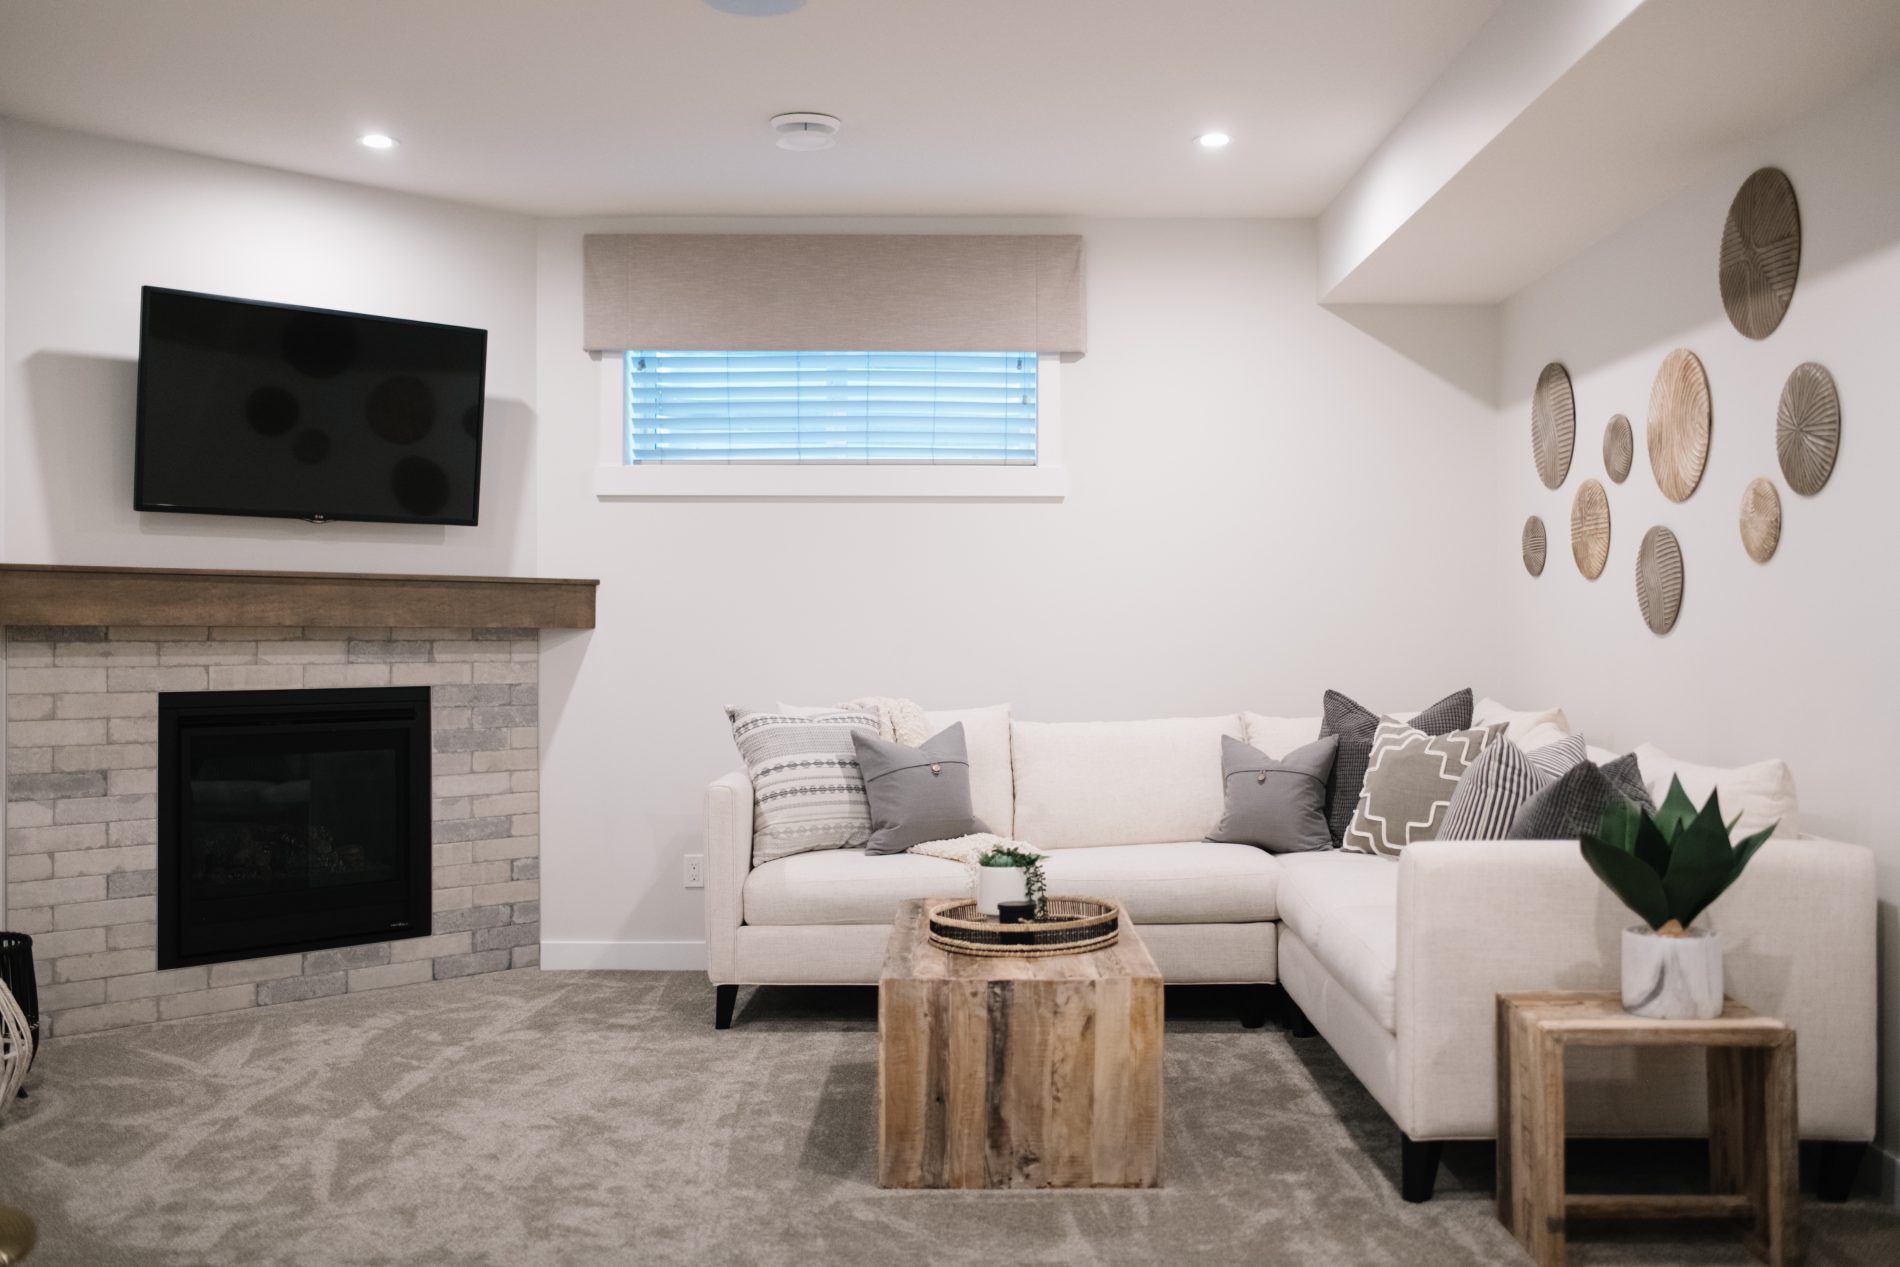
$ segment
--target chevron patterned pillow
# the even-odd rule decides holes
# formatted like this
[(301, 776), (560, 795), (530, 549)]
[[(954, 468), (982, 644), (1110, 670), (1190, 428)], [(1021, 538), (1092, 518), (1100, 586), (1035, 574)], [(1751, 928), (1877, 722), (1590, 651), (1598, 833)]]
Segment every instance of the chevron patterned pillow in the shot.
[(1586, 741), (1581, 735), (1569, 735), (1562, 739), (1527, 751), (1507, 738), (1500, 738), (1473, 761), (1454, 792), (1438, 838), (1456, 840), (1503, 840), (1518, 811), (1541, 789), (1587, 758)]
[(1343, 848), (1395, 859), (1407, 845), (1435, 838), (1443, 827), (1453, 794), (1469, 766), (1504, 733), (1505, 723), (1433, 736), (1403, 722), (1382, 718), (1375, 733), (1363, 786)]

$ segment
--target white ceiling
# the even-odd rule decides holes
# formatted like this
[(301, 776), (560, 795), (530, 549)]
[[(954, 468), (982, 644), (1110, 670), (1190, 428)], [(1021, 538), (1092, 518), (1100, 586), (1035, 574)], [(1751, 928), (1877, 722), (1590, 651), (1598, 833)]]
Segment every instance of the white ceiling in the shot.
[[(1497, 7), (1500, 0), (811, 0), (783, 16), (739, 16), (719, 9), (785, 6), (779, 0), (550, 0), (0, 0), (0, 116), (536, 214), (918, 214), (1317, 215)], [(836, 149), (807, 155), (775, 149), (765, 121), (789, 109), (833, 112), (845, 123)], [(403, 145), (380, 155), (354, 144), (369, 129), (391, 132)], [(1228, 150), (1202, 151), (1193, 139), (1210, 128), (1233, 134)]]

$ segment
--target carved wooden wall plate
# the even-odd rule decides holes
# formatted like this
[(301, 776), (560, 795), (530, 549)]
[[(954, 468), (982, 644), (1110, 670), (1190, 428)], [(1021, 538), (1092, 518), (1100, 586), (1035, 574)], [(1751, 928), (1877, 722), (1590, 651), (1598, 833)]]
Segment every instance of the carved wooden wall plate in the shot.
[(1534, 515), (1527, 518), (1522, 531), (1521, 544), (1523, 561), (1527, 571), (1533, 577), (1540, 576), (1545, 567), (1547, 552), (1547, 537), (1544, 523), (1540, 517)]
[(1575, 402), (1570, 379), (1563, 365), (1554, 362), (1545, 366), (1539, 377), (1532, 399), (1532, 445), (1534, 462), (1540, 478), (1546, 487), (1553, 489), (1560, 487), (1567, 476), (1573, 455), (1575, 427)]
[(1670, 632), (1678, 618), (1683, 594), (1683, 562), (1679, 542), (1671, 530), (1660, 525), (1651, 528), (1643, 538), (1636, 560), (1636, 589), (1639, 608), (1648, 627), (1659, 636)]
[(1574, 499), (1571, 517), (1571, 540), (1574, 558), (1581, 575), (1593, 581), (1601, 575), (1607, 563), (1611, 544), (1611, 513), (1606, 491), (1598, 481), (1591, 479), (1583, 481)]
[(1606, 473), (1613, 483), (1621, 484), (1626, 480), (1633, 466), (1633, 432), (1628, 418), (1621, 413), (1612, 417), (1606, 426), (1603, 443), (1603, 457)]
[(1792, 490), (1808, 497), (1819, 492), (1829, 479), (1838, 454), (1841, 418), (1838, 394), (1830, 373), (1818, 363), (1808, 362), (1797, 367), (1788, 378), (1781, 394), (1776, 423), (1776, 448), (1781, 469)]
[(1739, 523), (1742, 540), (1749, 557), (1758, 563), (1767, 563), (1776, 552), (1782, 529), (1782, 511), (1778, 491), (1772, 481), (1757, 477), (1746, 486), (1740, 506)]
[(1646, 433), (1647, 449), (1653, 473), (1665, 497), (1682, 503), (1694, 492), (1702, 476), (1708, 456), (1712, 418), (1710, 394), (1706, 374), (1698, 356), (1685, 349), (1675, 349), (1665, 359), (1653, 382)]
[(1798, 277), (1801, 251), (1801, 229), (1798, 205), (1791, 182), (1778, 168), (1761, 168), (1745, 180), (1732, 201), (1724, 227), (1720, 251), (1719, 284), (1724, 309), (1735, 328), (1749, 338), (1763, 340), (1777, 328), (1789, 307)]

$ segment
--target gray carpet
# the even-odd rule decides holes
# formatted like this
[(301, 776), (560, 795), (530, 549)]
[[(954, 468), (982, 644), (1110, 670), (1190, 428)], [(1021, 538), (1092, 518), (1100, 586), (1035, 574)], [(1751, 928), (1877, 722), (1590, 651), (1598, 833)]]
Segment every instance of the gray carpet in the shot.
[[(1239, 1029), (1220, 992), (1181, 991), (1171, 998), (1167, 1043), (1167, 1187), (1156, 1192), (892, 1193), (875, 1187), (875, 1010), (871, 991), (750, 991), (732, 1031), (711, 1029), (712, 993), (702, 974), (551, 974), (528, 970), (49, 1041), (30, 1083), (33, 1095), (0, 1122), (0, 1199), (31, 1209), (43, 1229), (33, 1267), (181, 1264), (718, 1264), (1052, 1263), (1501, 1264), (1525, 1261), (1491, 1214), (1488, 1147), (1453, 1147), (1435, 1202), (1409, 1207), (1397, 1197), (1395, 1130), (1321, 1040)], [(1750, 1261), (1727, 1228), (1596, 1228), (1572, 1240), (1576, 1263), (1738, 1264)], [(1811, 1265), (1900, 1262), (1900, 1213), (1867, 1201), (1807, 1209)], [(1639, 1165), (1653, 1182), (1694, 1182), (1700, 1149), (1615, 1147), (1577, 1161), (1581, 1183)]]

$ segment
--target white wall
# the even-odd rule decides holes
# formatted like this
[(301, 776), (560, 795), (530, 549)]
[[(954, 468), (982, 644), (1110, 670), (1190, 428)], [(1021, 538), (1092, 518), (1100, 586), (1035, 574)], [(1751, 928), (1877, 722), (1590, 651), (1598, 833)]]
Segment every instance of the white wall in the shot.
[[(550, 222), (541, 229), (540, 566), (550, 573), (601, 577), (599, 628), (590, 635), (552, 635), (544, 661), (544, 962), (701, 964), (701, 894), (681, 888), (680, 855), (698, 850), (702, 785), (738, 764), (721, 706), (897, 694), (940, 708), (1009, 701), (1029, 719), (1139, 718), (1255, 709), (1312, 715), (1330, 685), (1387, 708), (1411, 708), (1465, 684), (1486, 688), (1488, 636), (1474, 620), (1496, 579), (1471, 559), (1491, 516), (1485, 500), (1495, 328), (1489, 311), (1331, 313), (1313, 304), (1316, 243), (1311, 223), (1106, 221), (696, 222), (714, 230), (1076, 231), (1087, 235), (1090, 352), (1061, 371), (1070, 495), (1065, 503), (601, 502), (591, 488), (602, 419), (596, 365), (580, 348), (580, 235), (625, 222)], [(1370, 329), (1436, 368), (1425, 368), (1365, 332)]]
[[(1729, 765), (1776, 754), (1793, 763), (1807, 831), (1870, 844), (1879, 858), (1883, 965), (1884, 1139), (1900, 1140), (1900, 1015), (1893, 1004), (1900, 951), (1900, 807), (1892, 793), (1900, 756), (1900, 676), (1893, 659), (1893, 619), (1900, 609), (1894, 488), (1900, 465), (1900, 382), (1893, 372), (1900, 295), (1900, 71), (1870, 82), (1834, 108), (1735, 154), (1720, 176), (1649, 214), (1503, 306), (1498, 457), (1502, 502), (1486, 548), (1502, 581), (1498, 626), (1508, 632), (1505, 672), (1518, 705), (1561, 703), (1591, 740), (1621, 750), (1646, 740), (1693, 760)], [(1765, 342), (1746, 340), (1723, 317), (1717, 283), (1717, 247), (1729, 199), (1749, 171), (1772, 163), (1789, 173), (1800, 203), (1804, 242), (1800, 281), (1786, 320)], [(1700, 489), (1681, 506), (1664, 500), (1651, 475), (1642, 439), (1652, 375), (1673, 347), (1696, 351), (1710, 376), (1714, 410), (1713, 447)], [(1775, 410), (1785, 375), (1808, 359), (1831, 369), (1843, 400), (1842, 456), (1829, 484), (1812, 499), (1788, 492), (1773, 450)], [(1580, 415), (1576, 460), (1562, 490), (1545, 491), (1534, 473), (1528, 439), (1529, 395), (1543, 364), (1554, 359), (1569, 367)], [(1674, 633), (1658, 639), (1641, 622), (1633, 591), (1634, 556), (1644, 531), (1662, 522), (1681, 538), (1686, 572), (1684, 607)], [(1610, 564), (1598, 582), (1583, 581), (1565, 549), (1570, 501), (1582, 479), (1595, 476), (1609, 488), (1614, 527)], [(1736, 518), (1743, 487), (1754, 476), (1772, 477), (1782, 492), (1785, 534), (1774, 560), (1757, 566), (1742, 551)], [(1639, 442), (1636, 467), (1623, 487), (1607, 483), (1600, 458), (1603, 424), (1617, 411), (1630, 416)], [(1552, 556), (1543, 578), (1532, 580), (1516, 560), (1519, 525), (1534, 512), (1551, 527)]]
[[(526, 218), (12, 122), (7, 135), (4, 543), (7, 561), (494, 574), (532, 572), (534, 565), (534, 237)], [(485, 327), (490, 331), (481, 526), (472, 528), (342, 524), (135, 512), (132, 508), (132, 446), (140, 287), (148, 284)]]

